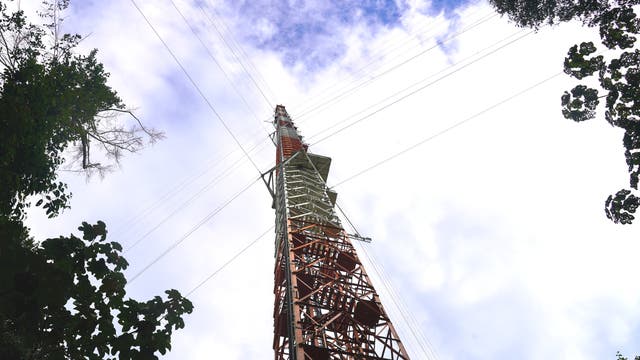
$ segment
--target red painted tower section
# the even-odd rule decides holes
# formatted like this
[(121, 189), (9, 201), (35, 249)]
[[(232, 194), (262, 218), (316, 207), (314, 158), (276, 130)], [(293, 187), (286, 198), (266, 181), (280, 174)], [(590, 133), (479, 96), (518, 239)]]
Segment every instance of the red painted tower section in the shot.
[(337, 194), (325, 186), (331, 159), (310, 153), (283, 105), (277, 105), (274, 116), (276, 154), (274, 204), (276, 211), (275, 267), (274, 274), (275, 281), (274, 334), (273, 347), (276, 359), (312, 360), (339, 359), (409, 359), (405, 349), (384, 308), (349, 238), (334, 210)]

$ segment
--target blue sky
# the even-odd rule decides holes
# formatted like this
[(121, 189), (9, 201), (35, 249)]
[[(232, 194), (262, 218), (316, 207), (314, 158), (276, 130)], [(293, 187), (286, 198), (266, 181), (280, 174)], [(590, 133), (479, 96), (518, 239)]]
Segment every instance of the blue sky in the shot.
[[(436, 358), (424, 353), (380, 278), (368, 269), (390, 315), (414, 359), (613, 359), (616, 351), (639, 355), (640, 286), (636, 278), (639, 228), (615, 226), (605, 218), (602, 207), (607, 195), (628, 184), (620, 134), (603, 121), (577, 124), (564, 120), (559, 110), (560, 95), (575, 84), (561, 76), (337, 187), (338, 200), (363, 235), (373, 237), (371, 245), (356, 244), (374, 257), (436, 351)], [(341, 127), (369, 113), (368, 118), (310, 147), (313, 152), (333, 158), (329, 184), (337, 184), (364, 169), (562, 70), (562, 59), (576, 39), (597, 36), (571, 24), (528, 35), (489, 55), (493, 50), (524, 34), (481, 2), (336, 2), (226, 2), (174, 0), (226, 73), (222, 73), (169, 2), (135, 0), (232, 131), (248, 147), (258, 144), (249, 154), (263, 172), (272, 166), (275, 154), (263, 128), (278, 103), (286, 106), (303, 135), (311, 138), (333, 125)], [(121, 168), (101, 180), (62, 175), (74, 194), (71, 209), (53, 221), (31, 213), (32, 229), (40, 237), (70, 233), (82, 221), (105, 220), (115, 240), (130, 244), (155, 227), (159, 227), (126, 256), (131, 264), (129, 278), (254, 178), (257, 173), (131, 3), (131, 0), (74, 4), (65, 23), (68, 28), (90, 36), (81, 44), (87, 49), (98, 47), (112, 86), (146, 123), (166, 131), (167, 139), (124, 160)], [(273, 237), (270, 233), (191, 296), (197, 311), (187, 318), (185, 329), (176, 333), (168, 359), (271, 359), (272, 311)], [(127, 288), (136, 299), (149, 298), (171, 287), (186, 293), (274, 223), (268, 192), (258, 183), (200, 228)], [(242, 67), (213, 28), (211, 19), (222, 29), (228, 42), (238, 41), (247, 56)], [(449, 72), (442, 80), (400, 101), (410, 84), (422, 85)], [(442, 46), (442, 40), (478, 22), (475, 27)], [(240, 90), (250, 108), (239, 98), (227, 78)], [(264, 99), (244, 67), (266, 95)]]
[[(292, 67), (299, 63), (312, 73), (328, 66), (347, 52), (347, 46), (343, 41), (343, 33), (356, 26), (365, 26), (371, 37), (383, 29), (403, 27), (402, 16), (409, 6), (405, 1), (379, 0), (355, 1), (267, 1), (242, 2), (232, 1), (225, 3), (224, 9), (239, 21), (235, 23), (234, 31), (252, 46), (262, 49), (279, 53), (284, 64)], [(455, 10), (469, 5), (468, 1), (435, 1), (420, 9), (427, 14), (437, 15), (442, 13), (448, 18), (456, 18)], [(256, 26), (246, 26), (252, 23)], [(455, 25), (450, 29), (455, 31)]]
[[(300, 1), (272, 1), (228, 2), (226, 8), (241, 17), (241, 22), (235, 24), (235, 29), (241, 37), (256, 47), (280, 53), (285, 64), (291, 66), (301, 62), (308, 70), (313, 71), (325, 67), (345, 53), (346, 45), (340, 40), (342, 32), (357, 24), (364, 23), (370, 32), (375, 32), (381, 27), (394, 27), (400, 25), (401, 6), (394, 1), (330, 1), (322, 2)], [(256, 28), (246, 24), (259, 24), (269, 29), (262, 33), (255, 34)]]

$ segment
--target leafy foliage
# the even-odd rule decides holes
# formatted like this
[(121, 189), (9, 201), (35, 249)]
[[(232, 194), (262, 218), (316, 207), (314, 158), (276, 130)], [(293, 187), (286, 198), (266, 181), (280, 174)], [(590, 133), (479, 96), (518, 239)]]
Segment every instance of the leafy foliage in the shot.
[[(68, 0), (50, 1), (42, 15), (52, 23), (41, 26), (29, 25), (21, 12), (8, 14), (6, 3), (0, 3), (0, 139), (0, 359), (153, 359), (169, 350), (172, 331), (184, 327), (183, 315), (193, 312), (193, 305), (176, 290), (167, 290), (164, 296), (141, 302), (126, 297), (124, 271), (128, 266), (119, 243), (107, 241), (106, 225), (102, 222), (92, 225), (85, 222), (79, 229), (84, 235), (52, 238), (37, 244), (24, 225), (25, 211), (32, 201), (52, 218), (70, 205), (67, 185), (57, 179), (57, 172), (67, 158), (68, 149), (77, 144), (76, 152), (84, 170), (104, 170), (108, 167), (92, 161), (88, 150), (96, 145), (117, 162), (122, 151), (136, 151), (143, 146), (143, 138), (157, 139), (161, 133), (146, 128), (127, 110), (115, 91), (107, 85), (108, 74), (97, 59), (95, 50), (86, 55), (73, 54), (80, 37), (76, 35), (59, 35), (60, 13), (68, 4)], [(128, 129), (113, 115), (125, 112), (134, 117), (134, 126)], [(52, 45), (44, 45), (47, 35), (53, 39)]]
[[(587, 23), (593, 22), (595, 17), (610, 6), (611, 1), (603, 0), (585, 0), (577, 2), (570, 0), (490, 0), (490, 2), (499, 14), (506, 15), (519, 26), (537, 28), (545, 24), (554, 24), (571, 20), (577, 19)], [(616, 4), (626, 3), (626, 0), (617, 0)]]
[[(605, 98), (604, 107), (604, 118), (610, 125), (624, 129), (623, 141), (631, 188), (637, 190), (640, 177), (640, 50), (636, 49), (637, 36), (640, 29), (640, 22), (633, 7), (640, 4), (640, 0), (589, 0), (576, 2), (568, 0), (557, 1), (553, 0), (536, 1), (532, 0), (489, 0), (500, 14), (505, 14), (520, 26), (537, 28), (543, 24), (551, 24), (572, 20), (580, 20), (588, 27), (598, 27), (602, 45), (612, 51), (608, 58), (602, 55), (595, 55), (599, 48), (592, 42), (583, 42), (570, 48), (564, 62), (564, 73), (579, 80), (596, 77), (600, 88), (593, 88), (583, 84), (576, 85), (571, 91), (565, 91), (561, 97), (562, 113), (565, 118), (580, 122), (595, 118), (601, 98)], [(608, 198), (605, 204), (605, 213), (614, 223), (631, 224), (634, 219), (633, 215), (640, 204), (640, 198), (634, 195), (631, 190), (623, 189)], [(606, 94), (599, 95), (600, 90)]]
[[(144, 145), (144, 136), (153, 141), (161, 137), (161, 133), (143, 126), (135, 116), (129, 112), (114, 90), (107, 85), (108, 74), (97, 58), (97, 49), (86, 55), (73, 54), (73, 50), (81, 39), (78, 35), (58, 35), (59, 13), (68, 3), (64, 1), (52, 3), (45, 14), (52, 23), (43, 27), (28, 24), (22, 12), (8, 13), (6, 4), (0, 4), (0, 126), (3, 130), (0, 135), (0, 211), (17, 219), (23, 218), (25, 208), (29, 206), (28, 198), (37, 194), (43, 195), (37, 206), (43, 206), (48, 216), (55, 216), (67, 206), (70, 197), (66, 185), (56, 180), (56, 172), (66, 159), (66, 149), (75, 145), (75, 156), (81, 163), (81, 169), (103, 171), (108, 170), (110, 166), (93, 161), (90, 155), (91, 144), (98, 145), (106, 154), (117, 162), (123, 151), (135, 152)], [(113, 115), (124, 112), (133, 115), (134, 125), (129, 129)], [(47, 46), (46, 36), (53, 36), (53, 45)]]
[(193, 309), (192, 303), (175, 290), (166, 291), (167, 301), (158, 296), (144, 303), (125, 298), (126, 281), (123, 272), (129, 264), (121, 255), (122, 248), (118, 242), (108, 242), (105, 224), (100, 221), (94, 225), (83, 223), (79, 229), (83, 234), (82, 239), (74, 236), (47, 239), (33, 250), (11, 244), (13, 248), (0, 252), (0, 260), (4, 269), (0, 273), (0, 334), (0, 358), (5, 359), (153, 359), (157, 351), (163, 354), (170, 349), (170, 337), (173, 330), (184, 327), (183, 314), (191, 313)]
[(579, 85), (571, 90), (571, 95), (569, 92), (565, 92), (561, 98), (563, 107), (565, 107), (562, 111), (564, 117), (573, 119), (573, 120), (578, 122), (588, 120), (595, 117), (595, 111), (596, 107), (599, 103), (598, 96), (598, 91), (595, 89), (590, 89), (583, 85)]
[[(616, 355), (616, 360), (628, 360), (628, 358), (623, 356), (620, 352), (617, 352)], [(637, 356), (633, 359), (636, 360), (640, 360), (640, 356)]]
[(639, 204), (640, 199), (632, 194), (630, 190), (623, 189), (619, 191), (614, 195), (609, 196), (606, 202), (605, 211), (608, 218), (616, 223), (631, 224), (635, 217), (633, 216)]

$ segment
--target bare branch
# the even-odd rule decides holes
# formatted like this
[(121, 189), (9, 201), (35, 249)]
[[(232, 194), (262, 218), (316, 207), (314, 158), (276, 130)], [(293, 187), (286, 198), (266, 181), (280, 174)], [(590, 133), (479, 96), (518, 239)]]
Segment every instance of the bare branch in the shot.
[[(111, 171), (114, 164), (119, 166), (123, 152), (134, 153), (145, 147), (145, 140), (152, 144), (164, 137), (163, 133), (154, 129), (146, 127), (141, 120), (130, 109), (114, 108), (108, 108), (97, 114), (91, 121), (79, 121), (73, 118), (71, 122), (80, 136), (80, 143), (75, 146), (74, 158), (71, 165), (79, 163), (88, 176), (95, 171), (99, 172), (101, 176), (107, 171)], [(101, 156), (111, 159), (113, 163), (109, 165), (103, 165), (99, 162), (92, 161), (91, 147), (92, 143), (99, 144)], [(128, 114), (136, 123), (129, 128), (125, 127), (119, 115), (123, 113)]]
[(0, 63), (1, 63), (10, 69), (12, 73), (15, 73), (16, 69), (13, 60), (13, 56), (12, 49), (9, 44), (7, 40), (3, 31), (0, 31), (0, 40), (2, 40), (2, 47), (7, 50), (6, 51), (6, 59), (4, 55), (3, 57), (2, 51), (0, 51)]
[(154, 129), (150, 129), (146, 128), (140, 119), (134, 114), (132, 110), (126, 109), (110, 108), (103, 111), (109, 111), (116, 112), (125, 113), (129, 115), (134, 119), (135, 119), (141, 130), (147, 134), (150, 138), (150, 142), (153, 143), (158, 140), (164, 139), (164, 133), (160, 131)]

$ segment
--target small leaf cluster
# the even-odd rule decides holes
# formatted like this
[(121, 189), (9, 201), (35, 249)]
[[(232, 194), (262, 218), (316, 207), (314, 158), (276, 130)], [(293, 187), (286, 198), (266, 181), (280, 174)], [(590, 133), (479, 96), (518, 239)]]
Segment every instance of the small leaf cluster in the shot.
[[(628, 360), (628, 358), (623, 356), (619, 351), (616, 354), (616, 360)], [(640, 360), (640, 356), (637, 356), (633, 359), (636, 360)]]
[(616, 223), (625, 224), (631, 224), (634, 219), (634, 214), (638, 207), (640, 199), (631, 193), (631, 191), (623, 188), (614, 195), (610, 195), (606, 201), (605, 208), (605, 213), (608, 218)]
[(93, 225), (84, 222), (78, 229), (83, 233), (82, 239), (73, 235), (45, 240), (33, 251), (17, 246), (1, 251), (0, 256), (3, 270), (0, 274), (0, 332), (0, 358), (29, 359), (155, 359), (157, 352), (163, 354), (170, 349), (170, 338), (173, 331), (184, 327), (183, 315), (191, 313), (193, 309), (192, 303), (175, 290), (166, 291), (166, 300), (158, 296), (144, 303), (125, 297), (126, 280), (123, 272), (128, 266), (119, 243), (107, 241), (106, 225), (100, 221)]

